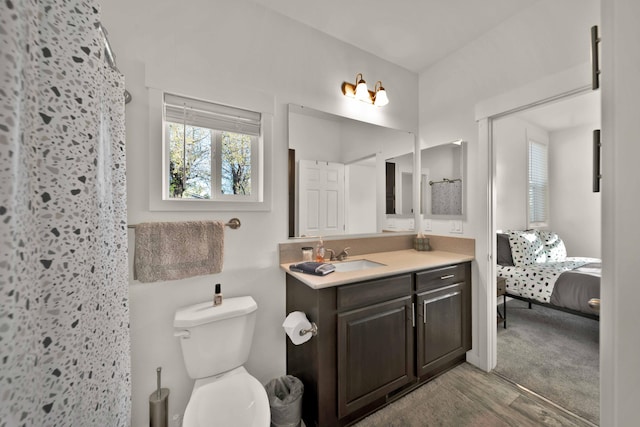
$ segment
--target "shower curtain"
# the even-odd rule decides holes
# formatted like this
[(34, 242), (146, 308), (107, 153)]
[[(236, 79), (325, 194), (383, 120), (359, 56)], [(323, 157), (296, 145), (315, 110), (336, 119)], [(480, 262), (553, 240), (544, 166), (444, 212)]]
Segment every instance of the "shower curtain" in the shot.
[(437, 215), (462, 215), (462, 181), (445, 181), (443, 182), (434, 182), (431, 186), (432, 214)]
[(130, 375), (124, 126), (123, 77), (105, 65), (103, 42), (98, 33), (99, 7), (95, 1), (31, 0), (5, 0), (0, 6), (0, 426), (128, 426), (130, 422)]

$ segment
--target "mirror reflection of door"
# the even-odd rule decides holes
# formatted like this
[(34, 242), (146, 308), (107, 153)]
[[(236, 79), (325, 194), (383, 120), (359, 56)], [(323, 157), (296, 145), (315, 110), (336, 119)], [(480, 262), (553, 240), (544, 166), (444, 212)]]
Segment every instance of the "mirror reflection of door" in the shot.
[(321, 236), (343, 234), (345, 226), (344, 211), (344, 194), (345, 190), (344, 165), (339, 163), (325, 162), (309, 160), (299, 160), (299, 215), (300, 221), (299, 235), (304, 236)]
[(401, 172), (402, 182), (402, 214), (406, 215), (413, 213), (413, 173)]
[(387, 214), (396, 214), (395, 199), (395, 163), (391, 162), (386, 162), (385, 165), (386, 193), (385, 212)]

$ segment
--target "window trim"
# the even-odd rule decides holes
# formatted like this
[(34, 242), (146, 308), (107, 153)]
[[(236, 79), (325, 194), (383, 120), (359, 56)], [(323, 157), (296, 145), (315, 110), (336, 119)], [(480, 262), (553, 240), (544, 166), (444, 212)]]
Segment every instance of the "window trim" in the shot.
[(258, 170), (262, 172), (260, 181), (257, 186), (256, 190), (261, 196), (260, 200), (251, 201), (234, 199), (233, 201), (224, 200), (171, 199), (164, 196), (168, 194), (168, 179), (165, 179), (165, 165), (168, 161), (169, 151), (167, 144), (164, 144), (165, 134), (165, 129), (163, 125), (164, 99), (165, 92), (174, 94), (180, 91), (164, 90), (148, 87), (149, 109), (149, 211), (270, 211), (272, 207), (272, 178), (271, 174), (273, 130), (273, 112), (269, 109), (270, 103), (263, 93), (253, 95), (248, 92), (243, 93), (247, 98), (247, 103), (243, 107), (247, 110), (261, 112), (261, 133), (258, 140), (262, 144), (256, 160)]

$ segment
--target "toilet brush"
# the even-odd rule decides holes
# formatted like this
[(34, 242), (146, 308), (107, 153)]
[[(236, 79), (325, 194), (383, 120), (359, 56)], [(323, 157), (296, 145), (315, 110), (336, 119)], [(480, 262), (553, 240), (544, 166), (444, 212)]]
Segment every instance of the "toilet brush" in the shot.
[(149, 401), (150, 427), (168, 427), (168, 404), (169, 388), (161, 388), (161, 367), (157, 367), (157, 390), (150, 394)]

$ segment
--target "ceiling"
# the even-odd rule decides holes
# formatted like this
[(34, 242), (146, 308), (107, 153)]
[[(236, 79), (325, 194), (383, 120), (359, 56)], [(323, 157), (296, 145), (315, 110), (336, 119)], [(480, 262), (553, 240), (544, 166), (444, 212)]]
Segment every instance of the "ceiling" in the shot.
[(334, 0), (252, 0), (265, 7), (309, 26), (340, 40), (414, 72), (419, 73), (453, 52), (461, 48), (512, 16), (541, 0)]
[(544, 129), (549, 132), (552, 132), (580, 126), (592, 125), (598, 127), (600, 123), (600, 91), (589, 91), (578, 95), (565, 98), (522, 111), (514, 114), (514, 116), (519, 117)]

